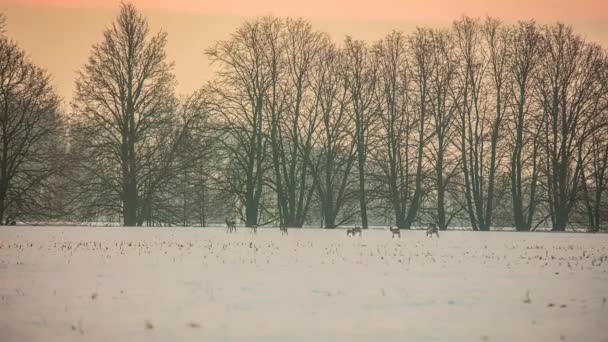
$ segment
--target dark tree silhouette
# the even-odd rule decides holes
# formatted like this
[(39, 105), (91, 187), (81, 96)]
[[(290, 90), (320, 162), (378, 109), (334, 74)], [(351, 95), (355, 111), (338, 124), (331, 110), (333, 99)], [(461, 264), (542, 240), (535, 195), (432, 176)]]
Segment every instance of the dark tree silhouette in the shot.
[(580, 186), (581, 174), (584, 168), (584, 147), (594, 132), (607, 123), (595, 120), (597, 113), (606, 110), (595, 106), (596, 100), (606, 95), (601, 79), (602, 69), (606, 68), (605, 55), (598, 46), (588, 44), (569, 27), (563, 24), (558, 24), (544, 29), (543, 60), (543, 67), (537, 83), (537, 91), (542, 108), (544, 125), (543, 144), (546, 161), (545, 166), (546, 187), (549, 205), (549, 215), (553, 231), (564, 231), (567, 227), (572, 209), (575, 204)]
[(406, 215), (411, 204), (412, 190), (410, 167), (414, 155), (411, 141), (415, 124), (415, 118), (410, 97), (414, 96), (410, 88), (410, 73), (408, 69), (407, 50), (407, 39), (402, 33), (394, 32), (374, 45), (374, 54), (378, 69), (377, 93), (379, 110), (378, 121), (373, 134), (374, 144), (374, 152), (372, 158), (381, 170), (381, 178), (388, 186), (387, 198), (394, 212), (397, 228), (406, 228)]
[[(116, 21), (104, 32), (102, 42), (93, 46), (88, 62), (79, 73), (73, 102), (74, 120), (74, 145), (82, 152), (80, 185), (87, 190), (84, 194), (103, 199), (94, 206), (120, 207), (125, 226), (134, 226), (142, 221), (138, 215), (146, 215), (148, 199), (156, 181), (145, 176), (158, 167), (171, 164), (175, 147), (167, 144), (168, 134), (175, 122), (173, 113), (176, 107), (176, 101), (173, 94), (174, 78), (171, 72), (171, 64), (166, 62), (165, 47), (168, 35), (161, 32), (155, 35), (150, 34), (147, 21), (132, 5), (123, 3)], [(149, 190), (142, 191), (147, 185)]]
[(542, 54), (542, 35), (534, 22), (520, 22), (511, 33), (509, 40), (512, 51), (513, 58), (508, 68), (508, 72), (511, 79), (508, 96), (509, 108), (509, 126), (513, 128), (511, 140), (510, 173), (513, 218), (516, 231), (528, 231), (532, 229), (537, 207), (537, 196), (540, 167), (540, 157), (542, 117), (534, 113), (538, 111), (538, 106), (534, 99), (533, 86), (539, 70)]
[(274, 39), (281, 24), (277, 18), (266, 17), (258, 21), (246, 23), (237, 30), (230, 40), (217, 42), (215, 46), (207, 50), (206, 54), (219, 69), (216, 81), (211, 85), (216, 103), (214, 107), (214, 116), (224, 133), (221, 140), (225, 153), (225, 160), (227, 172), (225, 185), (226, 191), (234, 194), (245, 208), (244, 220), (247, 226), (257, 225), (262, 209), (261, 205), (265, 179), (269, 166), (267, 162), (270, 138), (267, 134), (268, 125), (265, 119), (265, 109), (269, 106), (268, 101), (274, 100), (270, 94), (276, 78), (276, 61), (270, 63), (266, 55), (273, 52)]
[(342, 68), (347, 68), (342, 51), (332, 44), (326, 44), (320, 52), (320, 60), (316, 67), (312, 84), (314, 96), (317, 101), (315, 109), (315, 115), (320, 117), (320, 123), (314, 138), (314, 151), (311, 155), (311, 169), (317, 189), (323, 224), (324, 228), (333, 228), (350, 220), (355, 213), (350, 211), (344, 212), (349, 202), (355, 198), (356, 194), (352, 189), (354, 184), (351, 174), (355, 160), (355, 142), (350, 131), (348, 112), (350, 94), (341, 73)]
[(461, 65), (457, 84), (452, 92), (459, 113), (461, 138), (460, 143), (461, 161), (463, 173), (466, 207), (472, 228), (476, 230), (489, 230), (492, 224), (493, 212), (495, 201), (495, 180), (504, 149), (500, 149), (502, 135), (501, 129), (506, 108), (504, 102), (506, 65), (509, 57), (507, 37), (507, 33), (496, 20), (489, 19), (483, 24), (466, 17), (454, 24), (455, 38)]
[[(0, 197), (0, 224), (17, 219), (38, 219), (47, 214), (44, 210), (52, 204), (47, 201), (53, 197), (53, 184), (62, 168), (64, 129), (62, 119), (58, 111), (59, 99), (50, 83), (49, 76), (45, 71), (31, 63), (24, 52), (11, 40), (0, 33)], [(5, 18), (0, 15), (0, 31)]]
[(410, 49), (412, 53), (410, 70), (416, 95), (413, 101), (417, 113), (416, 120), (415, 138), (417, 143), (415, 157), (414, 188), (410, 206), (406, 216), (404, 224), (405, 228), (409, 228), (416, 219), (420, 205), (422, 195), (424, 190), (423, 187), (424, 153), (428, 147), (428, 137), (426, 121), (428, 114), (428, 106), (431, 78), (431, 76), (436, 66), (432, 59), (433, 41), (431, 30), (419, 29), (410, 38)]
[(437, 209), (436, 222), (439, 230), (445, 230), (456, 215), (460, 212), (461, 208), (457, 205), (450, 209), (446, 202), (450, 197), (455, 204), (460, 196), (454, 193), (450, 194), (450, 186), (459, 169), (459, 155), (455, 148), (457, 133), (456, 126), (456, 107), (455, 102), (449, 95), (455, 81), (458, 63), (455, 57), (454, 44), (448, 30), (436, 30), (431, 32), (431, 42), (432, 46), (431, 59), (434, 66), (430, 75), (428, 101), (428, 110), (430, 114), (430, 124), (432, 132), (428, 147), (428, 155), (434, 168), (435, 178), (434, 186), (436, 194), (436, 203)]
[(564, 230), (571, 223), (588, 222), (590, 231), (600, 230), (605, 217), (608, 149), (603, 139), (608, 121), (608, 64), (605, 50), (584, 40), (565, 25), (540, 26), (530, 21), (508, 26), (493, 18), (482, 20), (463, 17), (447, 29), (419, 29), (408, 35), (396, 31), (371, 45), (347, 36), (340, 48), (305, 20), (265, 17), (246, 22), (227, 40), (220, 41), (205, 52), (217, 69), (216, 77), (198, 92), (180, 103), (173, 94), (174, 79), (165, 57), (166, 34), (150, 35), (145, 19), (130, 5), (123, 4), (117, 21), (104, 33), (104, 41), (94, 46), (90, 59), (79, 74), (70, 129), (70, 154), (78, 167), (69, 171), (82, 211), (89, 217), (121, 212), (126, 225), (197, 222), (204, 226), (208, 218), (222, 222), (239, 216), (249, 226), (271, 223), (300, 227), (315, 220), (318, 211), (323, 227), (330, 228), (352, 221), (358, 213), (363, 227), (386, 221), (391, 212), (398, 227), (405, 229), (432, 219), (443, 231), (454, 221), (469, 221), (473, 230), (489, 230), (494, 225), (514, 225), (517, 230), (532, 231), (550, 219), (553, 230)]
[(273, 37), (271, 50), (267, 53), (269, 64), (273, 66), (273, 84), (267, 109), (269, 118), (274, 176), (271, 183), (277, 194), (279, 221), (289, 227), (301, 227), (307, 215), (315, 188), (311, 173), (310, 156), (313, 146), (313, 137), (320, 120), (316, 110), (318, 99), (314, 97), (310, 83), (316, 65), (319, 61), (322, 46), (328, 40), (327, 36), (313, 30), (311, 24), (301, 20), (287, 19), (277, 37)]
[(364, 229), (368, 228), (368, 216), (366, 192), (366, 164), (368, 149), (369, 130), (373, 122), (377, 115), (375, 103), (375, 90), (377, 78), (377, 69), (372, 57), (372, 55), (364, 42), (347, 37), (344, 43), (343, 54), (346, 67), (341, 70), (344, 81), (349, 92), (349, 96), (351, 101), (349, 108), (354, 131), (353, 136), (356, 145), (357, 159), (357, 167), (359, 183), (359, 195), (361, 223)]

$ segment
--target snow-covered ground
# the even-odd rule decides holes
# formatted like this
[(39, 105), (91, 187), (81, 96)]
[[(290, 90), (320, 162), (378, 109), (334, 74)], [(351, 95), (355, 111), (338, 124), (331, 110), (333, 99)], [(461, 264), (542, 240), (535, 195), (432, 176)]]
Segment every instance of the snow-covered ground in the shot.
[(243, 341), (561, 341), (608, 341), (608, 234), (481, 232), (458, 231), (442, 232), (440, 239), (426, 237), (423, 231), (402, 232), (402, 239), (392, 239), (390, 233), (382, 230), (364, 231), (362, 237), (348, 238), (344, 230), (289, 229), (289, 236), (281, 236), (278, 229), (260, 229), (257, 236), (242, 228), (235, 234), (226, 234), (223, 229), (80, 227), (0, 227), (0, 341)]

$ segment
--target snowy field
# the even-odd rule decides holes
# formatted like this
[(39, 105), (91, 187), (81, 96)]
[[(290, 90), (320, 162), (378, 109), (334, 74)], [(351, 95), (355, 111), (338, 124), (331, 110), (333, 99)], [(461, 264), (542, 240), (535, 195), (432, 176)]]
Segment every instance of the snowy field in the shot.
[(486, 232), (442, 231), (440, 239), (426, 238), (423, 231), (402, 232), (402, 239), (393, 239), (387, 230), (364, 231), (362, 237), (348, 238), (344, 230), (289, 229), (289, 236), (282, 237), (277, 229), (260, 229), (256, 236), (241, 227), (236, 234), (226, 234), (223, 229), (80, 227), (0, 227), (0, 341), (431, 341), (608, 341), (608, 234)]

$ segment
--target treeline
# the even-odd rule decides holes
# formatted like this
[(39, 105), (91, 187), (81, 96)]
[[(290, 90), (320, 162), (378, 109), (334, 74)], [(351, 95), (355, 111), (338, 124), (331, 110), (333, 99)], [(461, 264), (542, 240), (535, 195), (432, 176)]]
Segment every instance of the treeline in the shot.
[(587, 42), (565, 24), (542, 26), (530, 21), (509, 25), (492, 18), (482, 20), (463, 17), (447, 29), (419, 29), (409, 34), (394, 31), (377, 42), (369, 43), (348, 37), (338, 45), (304, 19), (266, 17), (246, 22), (227, 40), (218, 42), (204, 52), (217, 70), (212, 81), (187, 98), (176, 98), (172, 68), (165, 55), (166, 33), (150, 33), (146, 19), (130, 4), (122, 4), (119, 16), (92, 48), (88, 62), (78, 71), (75, 93), (68, 113), (58, 114), (58, 98), (48, 84), (48, 74), (31, 64), (21, 49), (3, 33), (0, 64), (0, 109), (2, 116), (2, 143), (0, 191), (0, 218), (27, 220), (47, 218), (82, 221), (119, 221), (127, 225), (203, 225), (235, 219), (247, 225), (282, 224), (292, 227), (311, 225), (333, 228), (341, 224), (394, 225), (404, 229), (436, 222), (441, 229), (463, 225), (479, 231), (509, 225), (526, 232), (543, 226), (559, 232), (573, 227), (596, 231), (605, 229), (608, 216), (607, 183), (608, 141), (608, 52), (600, 46)]

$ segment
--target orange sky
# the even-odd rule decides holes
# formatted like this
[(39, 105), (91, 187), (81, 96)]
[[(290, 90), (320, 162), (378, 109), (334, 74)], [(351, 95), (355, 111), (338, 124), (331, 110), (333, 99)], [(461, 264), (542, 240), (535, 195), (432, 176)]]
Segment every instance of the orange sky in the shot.
[[(289, 0), (132, 0), (131, 2), (140, 8), (168, 10), (213, 15), (229, 15), (246, 16), (271, 14), (285, 16), (316, 16), (412, 20), (449, 20), (462, 13), (472, 16), (482, 16), (487, 14), (508, 19), (519, 19), (523, 17), (534, 17), (540, 19), (608, 19), (608, 0), (502, 0), (498, 1), (478, 0), (302, 0), (295, 1)], [(9, 0), (4, 2), (35, 6), (88, 7), (88, 8), (115, 7), (118, 1), (112, 0)]]
[[(409, 33), (417, 26), (448, 26), (452, 21), (464, 14), (475, 17), (489, 15), (501, 18), (508, 22), (533, 18), (542, 23), (560, 20), (573, 25), (576, 31), (586, 36), (588, 40), (595, 41), (608, 48), (608, 0), (580, 0), (574, 1), (546, 0), (504, 0), (500, 1), (464, 0), (266, 0), (131, 0), (147, 17), (153, 30), (163, 29), (169, 36), (167, 51), (170, 60), (175, 62), (175, 72), (178, 82), (178, 93), (185, 94), (197, 89), (212, 76), (212, 70), (202, 51), (218, 40), (225, 39), (248, 17), (271, 14), (282, 16), (306, 16), (315, 27), (328, 33), (339, 42), (347, 33), (361, 39), (372, 40), (379, 39), (395, 28)], [(119, 0), (0, 0), (0, 11), (7, 15), (7, 34), (16, 40), (30, 55), (34, 62), (46, 68), (51, 74), (61, 96), (68, 102), (73, 92), (75, 72), (86, 62), (92, 44), (101, 40), (102, 31), (117, 15)]]

